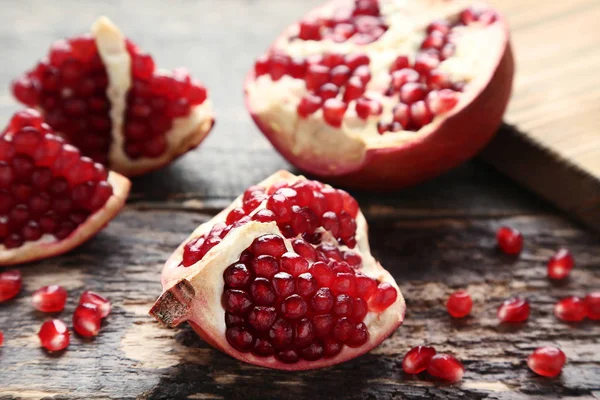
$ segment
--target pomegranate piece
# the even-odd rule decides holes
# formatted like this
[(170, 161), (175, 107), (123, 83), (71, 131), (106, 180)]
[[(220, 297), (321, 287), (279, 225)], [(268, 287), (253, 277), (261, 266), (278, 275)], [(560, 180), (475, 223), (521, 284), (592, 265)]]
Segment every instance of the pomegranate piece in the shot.
[(436, 354), (436, 350), (432, 347), (428, 346), (417, 346), (408, 351), (404, 357), (402, 363), (402, 367), (404, 372), (410, 374), (417, 374), (421, 372), (426, 370), (432, 358)]
[(592, 320), (600, 320), (600, 292), (593, 292), (588, 294), (585, 298), (586, 305), (587, 309), (587, 317)]
[(527, 364), (532, 371), (539, 375), (547, 377), (554, 377), (560, 374), (564, 365), (566, 362), (566, 355), (558, 348), (550, 346), (544, 346), (536, 349), (527, 359)]
[(74, 312), (72, 320), (73, 324), (73, 329), (78, 335), (86, 337), (92, 337), (97, 335), (100, 329), (102, 314), (100, 308), (96, 304), (83, 302), (79, 304)]
[(123, 208), (131, 183), (119, 174), (107, 171), (102, 165), (81, 154), (79, 150), (68, 144), (47, 125), (37, 111), (30, 109), (17, 112), (0, 138), (0, 212), (0, 265), (11, 265), (48, 257), (63, 253), (84, 242), (105, 226)]
[(45, 286), (35, 291), (32, 296), (32, 305), (39, 311), (49, 313), (59, 312), (63, 310), (67, 299), (67, 291), (62, 287), (58, 285), (48, 285), (50, 286)]
[(451, 355), (447, 354), (435, 354), (430, 360), (427, 366), (427, 372), (432, 376), (441, 380), (451, 382), (456, 382), (461, 380), (464, 374), (464, 366), (458, 359)]
[(554, 311), (555, 316), (559, 319), (563, 321), (570, 322), (580, 322), (584, 320), (588, 314), (588, 310), (586, 301), (575, 296), (571, 296), (562, 299), (555, 304)]
[(92, 291), (84, 291), (81, 295), (79, 301), (79, 305), (86, 303), (90, 303), (96, 305), (98, 309), (101, 318), (106, 318), (110, 314), (111, 308), (111, 304), (109, 300), (99, 294)]
[(547, 267), (547, 273), (549, 278), (555, 280), (561, 280), (567, 278), (574, 266), (574, 260), (572, 255), (568, 249), (561, 248), (552, 256), (548, 262)]
[[(401, 324), (405, 309), (404, 300), (393, 278), (370, 255), (367, 244), (356, 240), (357, 235), (366, 235), (366, 222), (355, 200), (346, 192), (282, 171), (248, 190), (212, 220), (200, 226), (167, 261), (162, 274), (163, 292), (150, 313), (161, 322), (173, 327), (187, 320), (200, 336), (219, 349), (245, 362), (278, 369), (297, 370), (319, 368), (339, 363), (361, 355), (379, 344)], [(223, 222), (250, 197), (265, 194), (264, 200), (248, 213), (248, 222)], [(197, 242), (198, 238), (209, 239), (215, 230), (227, 232), (210, 255), (187, 244)], [(262, 222), (251, 217), (265, 210), (273, 211), (274, 221)], [(192, 265), (185, 262), (186, 257), (195, 260)], [(197, 302), (191, 301), (194, 297), (205, 299)]]
[[(341, 2), (331, 0), (285, 30), (256, 62), (245, 82), (246, 106), (258, 127), (285, 158), (298, 168), (349, 187), (394, 190), (435, 176), (474, 156), (493, 136), (500, 125), (510, 94), (514, 69), (507, 24), (504, 18), (487, 5), (465, 1), (462, 11), (454, 1), (434, 0), (422, 4), (418, 2), (401, 2), (389, 7), (380, 7), (380, 1), (370, 0)], [(398, 49), (399, 42), (417, 44)], [(482, 63), (471, 63), (474, 52)], [(421, 167), (424, 159), (437, 161)], [(454, 143), (450, 147), (439, 143)]]
[(459, 290), (451, 294), (448, 299), (446, 304), (447, 310), (450, 315), (455, 318), (461, 318), (465, 317), (471, 313), (473, 303), (471, 297), (468, 292), (463, 290)]
[(521, 233), (517, 230), (509, 227), (503, 226), (497, 232), (497, 243), (499, 248), (505, 253), (511, 255), (516, 255), (520, 253), (522, 249), (523, 245), (523, 237)]
[(527, 320), (529, 316), (530, 312), (530, 308), (529, 304), (526, 299), (517, 298), (513, 298), (505, 301), (503, 303), (497, 310), (497, 316), (500, 321), (504, 323), (514, 323), (523, 322)]
[(41, 110), (47, 123), (80, 150), (82, 154), (127, 176), (138, 175), (162, 166), (196, 146), (206, 137), (213, 125), (213, 115), (206, 89), (201, 83), (191, 78), (187, 70), (181, 68), (170, 71), (159, 71), (150, 55), (144, 52), (129, 40), (106, 17), (100, 17), (92, 27), (92, 35), (86, 34), (55, 42), (47, 55), (34, 68), (15, 80), (12, 86), (13, 95), (24, 104)]
[(0, 273), (0, 303), (7, 301), (13, 298), (20, 292), (22, 285), (22, 277), (20, 271), (16, 270), (11, 270)]
[(38, 334), (42, 347), (51, 352), (65, 349), (70, 344), (70, 335), (66, 325), (61, 320), (53, 319), (54, 320), (49, 320), (43, 323)]

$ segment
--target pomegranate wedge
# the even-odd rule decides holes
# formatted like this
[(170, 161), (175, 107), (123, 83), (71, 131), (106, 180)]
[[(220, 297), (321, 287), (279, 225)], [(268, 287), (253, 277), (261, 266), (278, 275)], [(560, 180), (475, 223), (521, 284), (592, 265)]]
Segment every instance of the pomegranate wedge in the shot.
[(163, 293), (149, 313), (169, 327), (187, 321), (204, 340), (224, 352), (242, 361), (271, 368), (287, 370), (301, 370), (325, 367), (354, 358), (374, 348), (401, 325), (405, 311), (404, 299), (393, 278), (370, 254), (367, 233), (367, 224), (354, 199), (346, 192), (282, 171), (249, 188), (225, 210), (195, 230), (168, 259), (162, 273)]
[(208, 134), (214, 122), (212, 107), (205, 88), (200, 82), (191, 79), (188, 71), (182, 68), (166, 71), (156, 69), (152, 57), (123, 36), (119, 29), (106, 18), (100, 17), (92, 27), (92, 34), (79, 36), (55, 42), (46, 56), (30, 71), (13, 82), (13, 94), (21, 102), (42, 111), (47, 123), (87, 156), (126, 176), (133, 176), (159, 168), (198, 145)]
[(44, 123), (41, 115), (36, 110), (25, 110), (15, 114), (0, 138), (0, 266), (16, 264), (61, 254), (81, 244), (103, 228), (123, 207), (130, 188), (129, 180), (114, 172), (109, 172), (100, 164), (80, 154), (79, 150), (68, 144), (60, 137), (55, 135), (51, 127)]
[(514, 68), (507, 23), (502, 16), (485, 4), (461, 0), (408, 0), (400, 2), (389, 0), (339, 0), (329, 2), (311, 12), (284, 31), (267, 52), (259, 57), (245, 82), (246, 105), (256, 124), (281, 154), (295, 166), (314, 175), (351, 187), (390, 190), (410, 185), (437, 175), (474, 156), (491, 138), (499, 126), (510, 95)]

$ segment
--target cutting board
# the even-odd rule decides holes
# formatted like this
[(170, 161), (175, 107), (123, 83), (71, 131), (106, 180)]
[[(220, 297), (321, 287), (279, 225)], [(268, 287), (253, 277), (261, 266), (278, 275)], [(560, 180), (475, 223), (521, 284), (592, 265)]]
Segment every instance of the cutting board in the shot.
[(481, 154), (480, 158), (573, 216), (587, 226), (600, 231), (600, 72), (600, 2), (596, 0), (577, 0), (565, 2), (547, 2), (540, 8), (538, 0), (498, 0), (492, 2), (509, 16), (517, 65), (517, 72), (513, 94), (505, 119), (509, 125), (503, 126), (497, 136)]

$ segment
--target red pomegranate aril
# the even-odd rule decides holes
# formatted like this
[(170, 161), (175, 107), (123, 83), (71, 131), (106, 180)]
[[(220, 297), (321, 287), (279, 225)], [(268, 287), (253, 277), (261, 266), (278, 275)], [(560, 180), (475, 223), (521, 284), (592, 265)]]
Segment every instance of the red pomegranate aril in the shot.
[(267, 234), (255, 239), (251, 246), (251, 251), (256, 255), (269, 255), (275, 257), (280, 257), (287, 251), (283, 239), (279, 236), (271, 234)]
[(307, 69), (305, 77), (306, 86), (309, 91), (315, 91), (323, 85), (329, 81), (330, 69), (324, 65), (310, 64)]
[(245, 265), (240, 263), (230, 265), (225, 271), (224, 276), (225, 283), (228, 287), (237, 288), (242, 288), (246, 287), (249, 283), (252, 277), (250, 273)]
[[(393, 72), (398, 71), (404, 69), (408, 69), (410, 66), (410, 61), (408, 57), (409, 56), (401, 55), (395, 59), (390, 68), (390, 72), (392, 73), (392, 76), (394, 76)], [(418, 75), (417, 78), (418, 80)]]
[(271, 195), (267, 201), (267, 208), (272, 211), (273, 211), (276, 217), (276, 221), (281, 224), (284, 224), (290, 222), (292, 215), (291, 205), (288, 199), (282, 195), (276, 194)]
[(226, 337), (229, 343), (237, 350), (241, 352), (249, 352), (252, 348), (254, 342), (254, 338), (252, 334), (248, 331), (241, 328), (235, 327), (227, 328), (226, 333)]
[(448, 354), (435, 354), (430, 360), (427, 366), (427, 372), (434, 377), (449, 382), (456, 382), (461, 380), (464, 374), (464, 367), (460, 361), (453, 356)]
[(354, 76), (350, 78), (345, 87), (345, 93), (344, 91), (343, 102), (348, 103), (359, 98), (364, 94), (366, 89), (365, 84), (359, 76)]
[(344, 56), (343, 54), (331, 53), (326, 53), (325, 55), (324, 53), (322, 60), (321, 59), (321, 64), (326, 66), (330, 68), (331, 69), (342, 64), (344, 61)]
[(339, 91), (339, 87), (334, 84), (330, 82), (329, 82), (325, 84), (319, 89), (318, 94), (324, 102), (328, 99), (334, 98), (338, 95)]
[(101, 312), (97, 305), (92, 303), (85, 303), (85, 302), (78, 305), (73, 315), (73, 330), (79, 335), (85, 337), (93, 337), (98, 335), (101, 323)]
[(264, 209), (260, 210), (252, 216), (252, 220), (255, 221), (259, 222), (264, 223), (272, 222), (276, 220), (275, 214), (271, 211), (267, 209)]
[(225, 291), (223, 295), (223, 301), (225, 310), (233, 314), (238, 315), (245, 314), (252, 306), (252, 302), (249, 295), (244, 291), (238, 290), (234, 290), (230, 289)]
[(347, 103), (335, 98), (331, 98), (326, 100), (323, 105), (323, 116), (326, 122), (330, 125), (336, 128), (341, 127), (343, 118), (348, 106)]
[(554, 313), (557, 318), (563, 321), (570, 322), (579, 322), (583, 321), (588, 314), (587, 305), (585, 300), (574, 296), (570, 296), (562, 299), (555, 304), (554, 309)]
[(279, 270), (279, 264), (276, 258), (272, 256), (268, 255), (259, 256), (252, 260), (252, 270), (256, 276), (271, 279)]
[(317, 256), (315, 248), (311, 246), (308, 242), (301, 238), (297, 238), (292, 241), (292, 246), (295, 252), (307, 260), (311, 262), (316, 261)]
[(342, 86), (347, 82), (350, 77), (352, 71), (348, 66), (344, 65), (338, 65), (331, 70), (330, 75), (330, 79), (332, 84), (336, 85), (338, 88)]
[(99, 312), (100, 318), (106, 318), (110, 314), (111, 308), (111, 304), (109, 300), (103, 296), (95, 292), (91, 291), (84, 291), (81, 295), (79, 301), (79, 305), (84, 303), (88, 303), (96, 305)]
[(471, 313), (473, 303), (471, 297), (468, 292), (463, 290), (459, 290), (451, 294), (448, 299), (446, 305), (447, 310), (450, 315), (455, 318), (461, 318), (465, 317)]
[(296, 290), (299, 295), (306, 298), (311, 296), (318, 290), (318, 285), (316, 279), (309, 273), (304, 273), (299, 275), (296, 279)]
[(269, 337), (274, 348), (279, 349), (285, 348), (291, 344), (293, 340), (294, 331), (291, 323), (283, 319), (279, 318), (275, 322), (269, 332)]
[(432, 357), (436, 354), (436, 350), (432, 347), (428, 346), (417, 346), (408, 351), (404, 357), (402, 363), (402, 367), (404, 372), (410, 374), (417, 374), (426, 370), (429, 363)]
[(343, 344), (339, 342), (332, 338), (325, 338), (324, 341), (323, 345), (324, 349), (324, 357), (334, 357), (338, 355), (341, 351), (343, 347)]
[(595, 320), (600, 320), (600, 292), (593, 292), (588, 294), (585, 298), (586, 305), (587, 309), (587, 317), (592, 320), (597, 321)]
[(370, 62), (370, 58), (366, 54), (362, 53), (350, 53), (345, 56), (344, 60), (344, 64), (353, 71), (360, 66), (364, 65), (368, 66)]
[(254, 304), (261, 305), (270, 305), (274, 304), (276, 298), (276, 294), (270, 281), (265, 278), (258, 277), (252, 282), (250, 286), (250, 292), (251, 296), (254, 301)]
[(358, 67), (353, 71), (353, 77), (358, 77), (361, 81), (363, 85), (367, 85), (367, 84), (371, 79), (371, 73), (369, 67), (366, 65), (362, 65)]
[(319, 359), (323, 356), (324, 352), (324, 348), (322, 344), (318, 341), (312, 343), (308, 346), (304, 348), (300, 352), (301, 357), (308, 361), (315, 361)]
[(4, 344), (4, 335), (2, 331), (0, 331), (0, 346), (1, 348)]
[(534, 372), (539, 375), (547, 377), (554, 377), (560, 374), (564, 365), (566, 362), (566, 355), (558, 348), (550, 346), (538, 347), (528, 358), (527, 363), (528, 367)]
[(452, 82), (450, 78), (446, 73), (439, 70), (435, 69), (428, 74), (426, 78), (427, 85), (429, 89), (448, 89), (452, 87)]
[(427, 96), (426, 102), (428, 107), (435, 115), (439, 115), (448, 112), (455, 107), (459, 100), (458, 95), (454, 90), (448, 89), (443, 89), (438, 91), (431, 91)]
[(309, 271), (315, 278), (320, 287), (329, 287), (333, 282), (335, 275), (331, 268), (328, 265), (321, 261), (317, 261), (310, 266)]
[(53, 319), (55, 320), (49, 320), (43, 323), (37, 336), (40, 338), (41, 346), (50, 351), (59, 351), (64, 349), (69, 345), (70, 337), (67, 327), (61, 320)]
[(350, 338), (354, 331), (355, 325), (348, 317), (343, 317), (338, 319), (334, 326), (332, 331), (333, 337), (343, 343), (346, 343)]
[(347, 317), (352, 315), (353, 311), (353, 298), (346, 294), (340, 294), (335, 298), (334, 305), (332, 310), (335, 315), (339, 317)]
[(276, 358), (280, 361), (284, 363), (287, 363), (292, 364), (298, 362), (299, 358), (298, 353), (294, 350), (286, 350), (276, 354)]
[(503, 226), (498, 230), (497, 235), (497, 241), (498, 245), (503, 252), (510, 255), (516, 255), (520, 253), (522, 249), (523, 245), (523, 237), (521, 233), (517, 230), (509, 227)]
[(319, 109), (320, 109), (323, 103), (323, 98), (312, 94), (306, 94), (301, 100), (297, 108), (297, 112), (300, 117), (305, 118), (314, 113)]
[(417, 55), (414, 64), (414, 68), (419, 74), (423, 75), (427, 75), (433, 70), (438, 67), (439, 63), (440, 63), (439, 56), (435, 56), (431, 53), (425, 52)]
[(355, 107), (357, 115), (362, 119), (366, 119), (370, 116), (377, 116), (381, 114), (383, 110), (383, 108), (380, 102), (363, 97), (357, 99)]
[(399, 103), (393, 108), (392, 113), (394, 122), (400, 123), (403, 128), (407, 130), (410, 126), (410, 122), (411, 116), (410, 108), (407, 104)]
[(244, 217), (246, 215), (244, 209), (239, 207), (232, 209), (228, 214), (226, 218), (226, 225), (230, 225)]
[(527, 320), (529, 316), (530, 311), (530, 307), (528, 302), (524, 299), (518, 298), (513, 298), (503, 302), (503, 304), (499, 307), (497, 312), (497, 316), (500, 321), (504, 323), (512, 323), (523, 322)]
[(346, 342), (347, 345), (352, 348), (356, 348), (361, 346), (365, 344), (369, 339), (369, 335), (368, 330), (365, 324), (361, 322), (355, 325), (353, 330), (350, 336)]
[(307, 260), (296, 254), (292, 252), (287, 252), (281, 256), (280, 261), (280, 265), (282, 270), (289, 273), (293, 276), (296, 277), (303, 273), (307, 272), (309, 266)]
[(451, 27), (448, 21), (444, 20), (438, 20), (429, 24), (426, 31), (429, 35), (436, 31), (442, 34), (446, 34), (450, 32), (451, 28)]
[(284, 299), (281, 305), (281, 311), (284, 316), (289, 319), (298, 319), (302, 317), (306, 314), (308, 307), (304, 299), (298, 295), (294, 294)]
[(547, 274), (550, 279), (559, 280), (567, 278), (574, 266), (574, 260), (572, 255), (568, 249), (561, 248), (552, 256), (548, 262), (547, 267)]
[(295, 282), (293, 276), (285, 272), (277, 272), (273, 277), (272, 282), (274, 290), (277, 296), (282, 299), (287, 297), (293, 294), (295, 290)]
[(327, 313), (331, 311), (334, 304), (335, 300), (334, 296), (329, 288), (323, 287), (318, 289), (311, 300), (311, 308), (313, 312), (320, 314)]
[(406, 82), (400, 89), (400, 100), (404, 103), (410, 105), (425, 98), (427, 94), (427, 88), (424, 84), (415, 82)]
[(314, 327), (309, 318), (304, 318), (299, 321), (296, 324), (294, 344), (295, 347), (300, 348), (304, 347), (310, 344), (313, 340), (315, 336), (314, 331)]
[(300, 21), (299, 26), (299, 30), (298, 37), (303, 40), (314, 40), (316, 41), (321, 39), (320, 29), (321, 25), (317, 21), (308, 20), (306, 21)]
[(58, 285), (48, 285), (50, 286), (45, 286), (35, 291), (32, 296), (32, 305), (39, 311), (49, 313), (59, 312), (63, 310), (68, 296), (67, 291), (62, 287)]
[(0, 303), (7, 301), (13, 298), (20, 292), (22, 285), (22, 277), (20, 271), (16, 270), (8, 270), (0, 273)]
[(368, 312), (368, 306), (365, 300), (361, 298), (357, 297), (353, 299), (353, 309), (351, 317), (355, 322), (360, 322), (364, 319)]
[(276, 311), (274, 307), (255, 306), (250, 312), (248, 316), (248, 323), (257, 331), (262, 332), (266, 332), (270, 330), (277, 317)]
[(365, 275), (361, 273), (357, 273), (355, 278), (356, 284), (356, 295), (368, 301), (372, 295), (376, 292), (378, 284), (376, 280)]
[(355, 295), (356, 291), (356, 284), (355, 279), (353, 273), (336, 273), (335, 277), (333, 282), (332, 289), (335, 294), (344, 294)]
[(381, 282), (377, 287), (374, 293), (368, 301), (369, 307), (372, 311), (380, 312), (386, 309), (393, 304), (396, 300), (398, 295), (397, 291), (393, 286), (386, 282)]
[(416, 128), (420, 128), (428, 124), (433, 120), (433, 116), (432, 112), (428, 109), (427, 104), (421, 100), (414, 103), (410, 105), (410, 117), (411, 121)]
[(282, 78), (288, 71), (291, 61), (290, 57), (286, 55), (282, 54), (273, 54), (271, 57), (270, 64), (269, 73), (272, 79), (272, 80), (276, 81)]

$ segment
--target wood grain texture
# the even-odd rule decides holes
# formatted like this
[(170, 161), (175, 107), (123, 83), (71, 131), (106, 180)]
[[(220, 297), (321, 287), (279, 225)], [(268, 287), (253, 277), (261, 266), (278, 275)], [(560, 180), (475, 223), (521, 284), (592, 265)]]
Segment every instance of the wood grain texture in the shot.
[[(209, 347), (186, 326), (173, 330), (161, 328), (146, 312), (160, 292), (159, 273), (165, 259), (193, 228), (209, 218), (246, 187), (287, 165), (253, 126), (242, 105), (242, 78), (254, 59), (286, 25), (320, 2), (316, 0), (292, 1), (211, 0), (170, 2), (158, 0), (85, 2), (81, 1), (1, 0), (0, 37), (4, 57), (0, 75), (0, 115), (4, 121), (17, 108), (6, 89), (11, 78), (32, 65), (53, 40), (86, 30), (99, 14), (109, 15), (134, 40), (153, 53), (161, 67), (187, 66), (209, 86), (218, 114), (216, 128), (203, 145), (166, 169), (134, 180), (134, 192), (126, 209), (104, 232), (68, 255), (23, 266), (24, 290), (16, 300), (0, 305), (0, 328), (6, 335), (6, 345), (0, 349), (0, 399), (267, 399), (341, 398), (366, 399), (458, 399), (593, 398), (600, 393), (600, 325), (588, 322), (574, 326), (556, 322), (551, 307), (559, 297), (600, 289), (600, 239), (566, 220), (561, 214), (479, 162), (470, 163), (422, 185), (393, 194), (379, 195), (356, 193), (371, 225), (372, 250), (397, 280), (409, 304), (406, 322), (393, 336), (369, 354), (339, 366), (313, 372), (287, 373), (247, 366)], [(29, 297), (38, 286), (61, 282), (71, 293), (66, 311), (57, 316), (69, 320), (79, 294), (89, 288), (106, 294), (116, 305), (97, 338), (89, 343), (75, 336), (67, 352), (50, 356), (38, 347), (36, 332), (46, 316), (33, 311)], [(401, 356), (412, 346), (424, 343), (455, 354), (464, 361), (468, 371), (462, 384), (446, 386), (402, 374), (400, 366)], [(558, 379), (540, 379), (527, 370), (524, 359), (536, 346), (546, 344), (560, 345), (570, 360)], [(534, 0), (496, 2), (507, 11), (516, 30), (567, 13), (566, 3), (546, 4), (531, 11)], [(511, 295), (526, 295), (534, 306), (529, 323), (512, 328), (497, 325), (495, 309), (502, 300)], [(569, 246), (576, 256), (577, 266), (568, 282), (555, 286), (545, 280), (545, 261), (558, 246)], [(526, 248), (520, 259), (505, 258), (494, 249), (495, 230), (503, 223), (522, 229), (526, 237)], [(467, 287), (473, 294), (476, 304), (472, 318), (453, 322), (444, 311), (444, 301), (451, 290)]]

